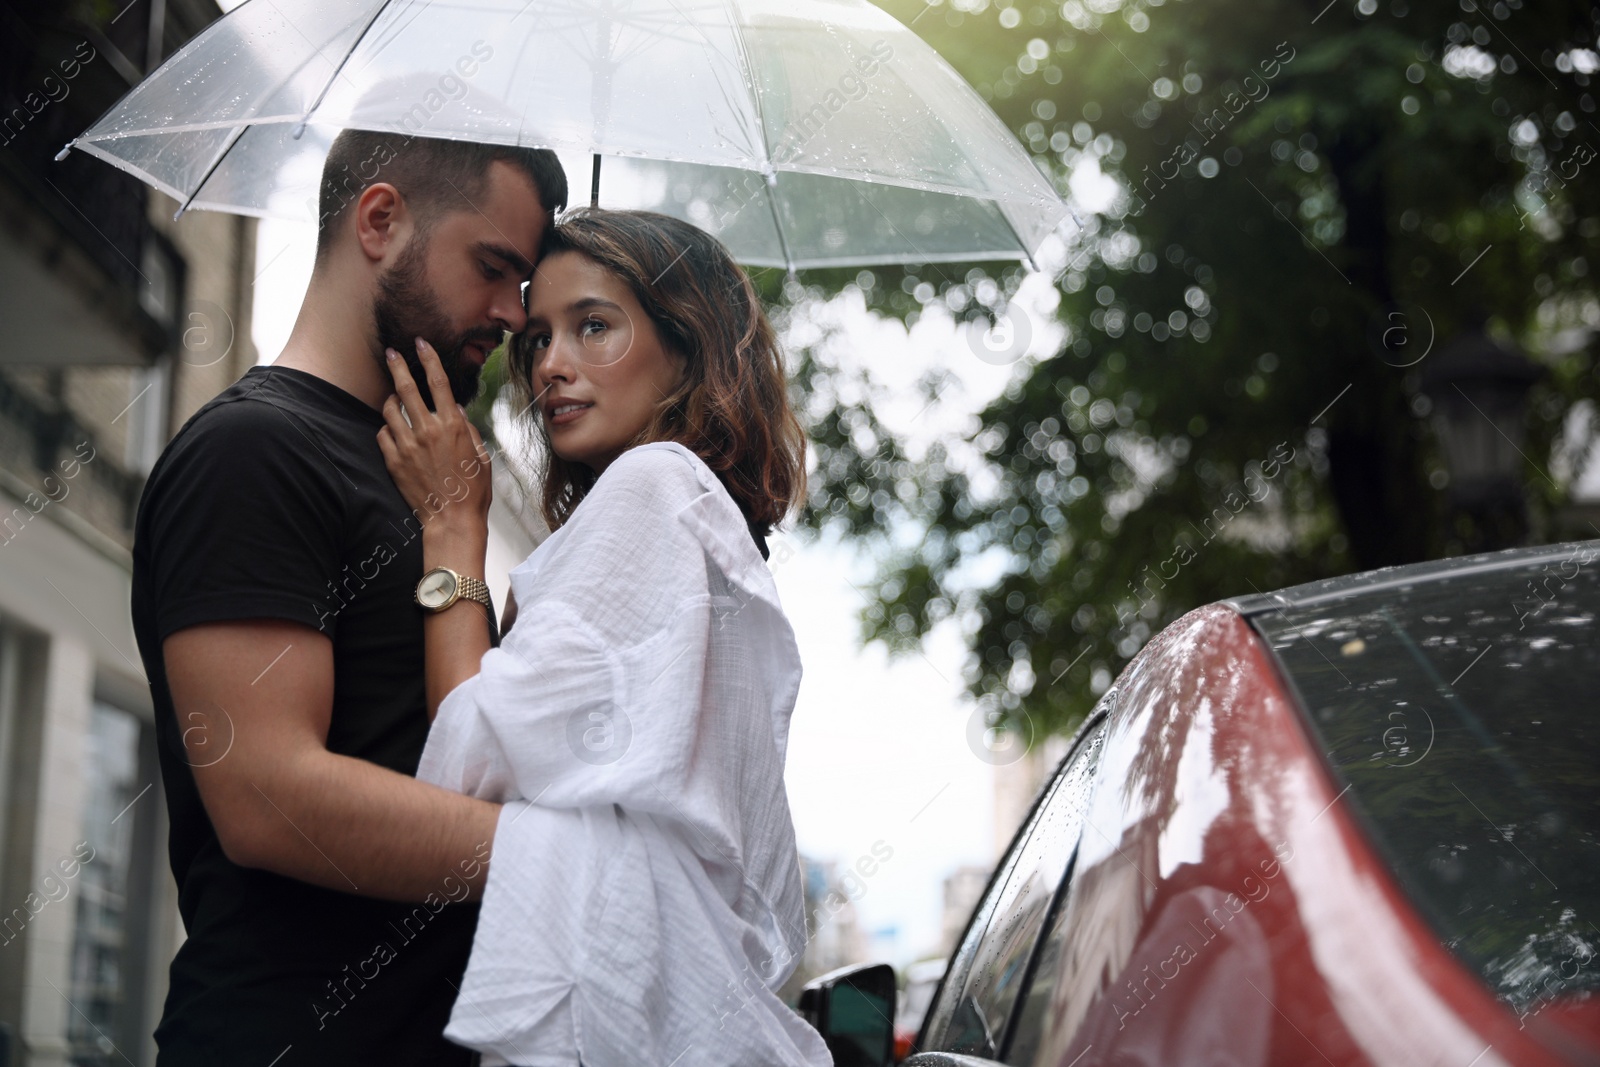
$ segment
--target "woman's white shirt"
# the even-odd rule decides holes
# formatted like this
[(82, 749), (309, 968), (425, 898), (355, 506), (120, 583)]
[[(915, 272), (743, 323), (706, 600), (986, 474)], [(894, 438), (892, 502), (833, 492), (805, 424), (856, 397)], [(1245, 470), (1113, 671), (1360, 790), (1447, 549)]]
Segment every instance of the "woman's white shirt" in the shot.
[(519, 614), (501, 646), (483, 656), (480, 673), (445, 696), (416, 772), (419, 779), (506, 805), (500, 816), (472, 954), (445, 1036), (485, 1053), (484, 1065), (604, 1067), (611, 1064), (816, 1065), (832, 1063), (821, 1038), (774, 994), (797, 964), (806, 942), (802, 885), (783, 777), (788, 728), (802, 672), (798, 651), (771, 577), (735, 502), (702, 459), (676, 442), (633, 447), (610, 464), (568, 520), (509, 575)]

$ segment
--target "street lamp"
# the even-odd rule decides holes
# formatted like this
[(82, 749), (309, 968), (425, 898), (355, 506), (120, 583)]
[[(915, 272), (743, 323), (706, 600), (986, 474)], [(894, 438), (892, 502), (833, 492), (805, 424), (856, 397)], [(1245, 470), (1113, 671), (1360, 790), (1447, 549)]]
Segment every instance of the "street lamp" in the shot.
[(1450, 499), (1456, 507), (1476, 519), (1478, 549), (1509, 547), (1525, 540), (1527, 528), (1523, 487), (1524, 441), (1524, 406), (1528, 393), (1543, 371), (1519, 350), (1496, 342), (1480, 325), (1455, 336), (1423, 369), (1419, 388), (1431, 401), (1433, 427), (1444, 449), (1450, 480)]

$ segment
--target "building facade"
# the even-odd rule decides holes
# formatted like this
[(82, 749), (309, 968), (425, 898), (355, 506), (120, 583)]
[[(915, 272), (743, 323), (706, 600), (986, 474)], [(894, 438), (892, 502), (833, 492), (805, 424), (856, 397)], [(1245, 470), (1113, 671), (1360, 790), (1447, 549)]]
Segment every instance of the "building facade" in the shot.
[(150, 699), (129, 620), (132, 524), (144, 477), (173, 431), (203, 403), (256, 361), (249, 337), (255, 223), (209, 213), (171, 221), (177, 205), (109, 166), (76, 153), (57, 163), (54, 154), (168, 55), (221, 13), (209, 0), (138, 0), (130, 5), (10, 0), (0, 7), (0, 1026), (11, 1066), (153, 1064), (152, 1028), (164, 996), (166, 964), (182, 935), (165, 847), (166, 823), (156, 764)]

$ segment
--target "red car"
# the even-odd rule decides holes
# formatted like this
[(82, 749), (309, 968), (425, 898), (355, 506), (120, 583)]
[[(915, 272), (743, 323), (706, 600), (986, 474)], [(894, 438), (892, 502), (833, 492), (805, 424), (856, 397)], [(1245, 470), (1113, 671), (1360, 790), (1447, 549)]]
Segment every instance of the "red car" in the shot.
[[(1154, 1065), (1379, 1065), (1383, 1067), (1600, 1064), (1600, 541), (1388, 569), (1207, 606), (1171, 624), (1134, 659), (1087, 720), (990, 882), (924, 1020), (907, 1067)], [(814, 982), (803, 1003), (844, 1066), (888, 1063), (893, 974), (881, 965), (841, 971)]]

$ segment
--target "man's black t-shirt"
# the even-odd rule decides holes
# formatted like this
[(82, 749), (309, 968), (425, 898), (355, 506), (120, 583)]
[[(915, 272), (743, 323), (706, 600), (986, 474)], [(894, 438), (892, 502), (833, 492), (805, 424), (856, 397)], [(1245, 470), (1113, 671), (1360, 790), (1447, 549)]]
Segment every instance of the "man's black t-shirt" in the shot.
[[(479, 907), (459, 902), (465, 884), (452, 878), (423, 904), (399, 904), (326, 889), (229, 862), (201, 803), (190, 766), (229, 759), (229, 725), (211, 721), (187, 754), (182, 736), (198, 724), (178, 722), (163, 667), (162, 640), (193, 624), (242, 619), (289, 619), (332, 638), (336, 683), (327, 749), (414, 776), (426, 737), (423, 622), (412, 596), (423, 566), (419, 526), (388, 475), (376, 438), (383, 416), (356, 397), (313, 375), (287, 368), (255, 367), (198, 412), (169, 444), (147, 481), (137, 517), (132, 590), (133, 624), (154, 700), (163, 781), (171, 820), (169, 852), (187, 937), (171, 965), (171, 986), (157, 1035), (160, 1067), (470, 1064), (474, 1055), (442, 1038), (470, 949)], [(271, 669), (283, 649), (262, 648), (260, 668)], [(291, 652), (277, 668), (293, 669)]]

